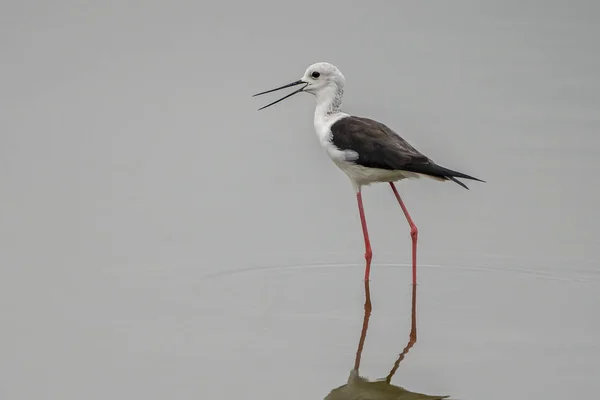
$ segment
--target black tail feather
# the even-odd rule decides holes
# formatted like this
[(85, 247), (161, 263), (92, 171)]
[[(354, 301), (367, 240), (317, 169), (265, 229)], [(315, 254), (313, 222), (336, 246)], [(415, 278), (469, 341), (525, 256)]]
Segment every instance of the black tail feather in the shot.
[(456, 183), (464, 188), (468, 190), (469, 188), (463, 183), (455, 178), (473, 180), (485, 183), (485, 181), (463, 173), (440, 166), (430, 161), (429, 163), (425, 164), (406, 165), (398, 169), (430, 176), (434, 178), (445, 180), (449, 180)]
[(456, 171), (434, 164), (430, 164), (426, 170), (422, 170), (418, 172), (420, 172), (433, 177), (440, 178), (445, 180), (449, 180), (456, 183), (466, 189), (469, 190), (467, 186), (456, 178), (460, 178), (464, 179), (473, 180), (485, 183), (485, 181), (463, 173)]
[(469, 190), (468, 186), (463, 183), (457, 179), (451, 176), (449, 176), (445, 178), (447, 179), (445, 180), (449, 180), (456, 183), (466, 189)]
[(470, 189), (463, 183), (455, 178), (459, 178), (473, 180), (485, 183), (485, 181), (457, 171), (452, 170), (439, 166), (438, 165), (436, 169), (439, 174), (438, 176), (446, 179), (456, 183), (468, 190)]

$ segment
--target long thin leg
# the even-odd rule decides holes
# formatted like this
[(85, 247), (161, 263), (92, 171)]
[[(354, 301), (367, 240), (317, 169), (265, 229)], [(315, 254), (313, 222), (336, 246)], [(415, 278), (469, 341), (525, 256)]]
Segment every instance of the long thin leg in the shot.
[(400, 354), (392, 369), (386, 378), (386, 382), (390, 383), (392, 378), (399, 366), (401, 362), (405, 357), (408, 353), (411, 348), (413, 347), (417, 340), (416, 317), (416, 285), (412, 285), (412, 293), (411, 316), (411, 330), (409, 336), (409, 341), (403, 350)]
[(365, 273), (365, 280), (369, 280), (370, 272), (370, 268), (372, 256), (372, 252), (370, 243), (365, 215), (363, 207), (362, 197), (360, 188), (359, 188), (356, 195), (357, 199), (362, 228), (364, 238), (365, 248), (365, 258), (366, 262)]
[(411, 229), (410, 233), (412, 240), (412, 265), (413, 281), (413, 285), (416, 285), (416, 268), (417, 250), (417, 246), (418, 230), (411, 217), (398, 192), (393, 182), (389, 182), (390, 185), (398, 202), (401, 207), (404, 214), (409, 224)]
[(370, 294), (369, 281), (365, 279), (365, 296), (364, 313), (363, 324), (360, 338), (359, 343), (356, 354), (354, 369), (358, 375), (362, 353), (365, 341), (369, 323), (372, 307), (371, 303)]

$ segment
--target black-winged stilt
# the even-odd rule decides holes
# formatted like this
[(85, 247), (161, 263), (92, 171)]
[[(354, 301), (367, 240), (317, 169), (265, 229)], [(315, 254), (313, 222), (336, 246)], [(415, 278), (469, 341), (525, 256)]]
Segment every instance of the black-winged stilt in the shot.
[(410, 226), (410, 233), (412, 240), (412, 260), (413, 284), (416, 284), (416, 266), (418, 230), (396, 188), (394, 182), (408, 178), (427, 177), (442, 181), (452, 181), (467, 189), (466, 185), (456, 178), (460, 178), (485, 182), (477, 178), (440, 166), (418, 151), (391, 129), (382, 123), (367, 118), (349, 115), (341, 111), (345, 80), (344, 76), (337, 67), (329, 63), (321, 62), (309, 66), (301, 79), (281, 87), (255, 94), (257, 96), (302, 84), (301, 88), (259, 109), (264, 109), (300, 92), (307, 92), (316, 96), (316, 107), (314, 117), (314, 126), (320, 142), (333, 162), (349, 177), (355, 189), (365, 245), (365, 280), (369, 280), (372, 253), (362, 199), (361, 190), (363, 186), (378, 182), (388, 182)]

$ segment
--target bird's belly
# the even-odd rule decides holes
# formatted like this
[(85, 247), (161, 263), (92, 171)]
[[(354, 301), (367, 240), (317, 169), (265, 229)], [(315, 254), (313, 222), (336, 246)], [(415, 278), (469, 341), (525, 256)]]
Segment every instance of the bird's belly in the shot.
[(359, 185), (368, 185), (377, 182), (394, 182), (403, 179), (420, 177), (420, 174), (414, 173), (408, 171), (394, 170), (389, 170), (365, 167), (348, 161), (333, 159), (333, 162), (353, 181)]

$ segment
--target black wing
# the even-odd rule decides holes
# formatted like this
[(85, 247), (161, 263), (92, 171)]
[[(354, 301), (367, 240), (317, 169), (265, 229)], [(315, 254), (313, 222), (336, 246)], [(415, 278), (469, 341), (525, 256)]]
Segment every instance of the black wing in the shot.
[(466, 186), (454, 178), (456, 177), (481, 181), (481, 180), (459, 172), (450, 170), (440, 166), (418, 151), (389, 127), (377, 121), (362, 117), (349, 116), (341, 119), (331, 126), (332, 138), (332, 143), (341, 150), (352, 150), (358, 154), (358, 158), (352, 162), (365, 167), (392, 170), (400, 170), (423, 174), (447, 180), (451, 180), (466, 188)]

